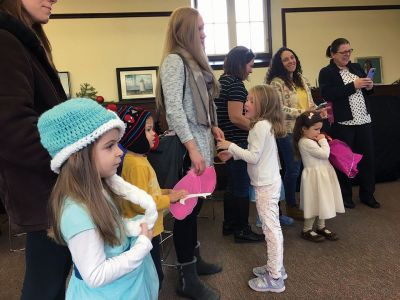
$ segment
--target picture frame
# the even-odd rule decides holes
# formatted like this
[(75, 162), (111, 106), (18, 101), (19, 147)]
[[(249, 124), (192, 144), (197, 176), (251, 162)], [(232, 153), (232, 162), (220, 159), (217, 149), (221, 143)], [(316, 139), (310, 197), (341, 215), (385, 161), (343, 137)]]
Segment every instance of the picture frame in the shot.
[(375, 67), (375, 74), (373, 78), (374, 85), (375, 84), (383, 84), (382, 62), (382, 57), (378, 56), (368, 56), (366, 57), (357, 57), (356, 56), (355, 61), (360, 64), (366, 74), (368, 74), (369, 69), (373, 67), (374, 69)]
[(64, 90), (68, 100), (69, 99), (71, 98), (71, 90), (70, 77), (69, 72), (65, 71), (57, 72)]
[(156, 93), (156, 89), (158, 66), (150, 66), (148, 67), (139, 67), (117, 68), (116, 70), (118, 90), (118, 96), (121, 101), (125, 100), (144, 99), (148, 100), (155, 99)]

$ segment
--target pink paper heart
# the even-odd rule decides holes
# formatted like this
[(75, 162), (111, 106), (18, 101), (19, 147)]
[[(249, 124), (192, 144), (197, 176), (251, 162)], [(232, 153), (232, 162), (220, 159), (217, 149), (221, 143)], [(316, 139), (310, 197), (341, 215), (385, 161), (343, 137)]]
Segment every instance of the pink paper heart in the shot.
[[(207, 193), (211, 193), (214, 191), (216, 184), (216, 175), (214, 167), (207, 167), (201, 176), (197, 176), (192, 169), (174, 186), (173, 190), (180, 190), (184, 189), (190, 194)], [(185, 204), (181, 204), (179, 201), (175, 203), (171, 203), (170, 207), (170, 211), (173, 216), (178, 220), (182, 220), (192, 213), (193, 210), (197, 203), (197, 197), (185, 199)]]

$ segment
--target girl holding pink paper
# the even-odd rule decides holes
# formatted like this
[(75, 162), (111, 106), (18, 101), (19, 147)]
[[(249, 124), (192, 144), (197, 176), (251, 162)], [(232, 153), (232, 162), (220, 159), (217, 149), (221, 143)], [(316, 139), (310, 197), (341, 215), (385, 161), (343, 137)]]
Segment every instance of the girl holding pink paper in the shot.
[[(187, 192), (183, 190), (176, 191), (161, 189), (157, 180), (156, 174), (153, 168), (150, 164), (146, 156), (155, 143), (155, 133), (153, 129), (153, 120), (150, 111), (128, 105), (123, 105), (118, 108), (116, 112), (125, 125), (127, 129), (121, 139), (120, 143), (127, 151), (122, 161), (122, 167), (121, 178), (150, 194), (155, 201), (158, 212), (158, 217), (154, 227), (153, 233), (152, 244), (153, 248), (150, 252), (158, 274), (160, 289), (164, 276), (161, 262), (160, 249), (161, 234), (164, 230), (163, 221), (163, 211), (169, 208), (171, 202), (173, 203), (186, 196)], [(125, 217), (131, 218), (144, 213), (144, 210), (139, 206), (127, 201), (122, 203), (122, 211)]]
[(283, 264), (283, 237), (279, 219), (279, 209), (278, 205), (281, 187), (281, 179), (279, 169), (278, 152), (275, 138), (286, 135), (282, 110), (282, 106), (277, 93), (270, 85), (258, 85), (250, 89), (245, 106), (245, 117), (250, 119), (250, 129), (248, 139), (248, 149), (244, 149), (233, 143), (222, 139), (218, 143), (218, 149), (227, 150), (219, 152), (218, 156), (225, 161), (232, 158), (236, 160), (240, 159), (246, 161), (251, 184), (255, 189), (257, 210), (262, 222), (262, 228), (267, 242), (268, 253), (267, 265), (253, 268), (253, 272), (257, 277), (249, 280), (248, 284), (254, 290), (262, 292), (272, 292), (279, 293), (285, 290), (284, 280), (287, 276)]
[[(300, 197), (300, 208), (304, 210), (304, 227), (301, 233), (301, 237), (312, 242), (320, 242), (326, 239), (333, 241), (338, 239), (338, 235), (325, 227), (325, 220), (335, 217), (337, 213), (343, 213), (345, 212), (339, 183), (334, 169), (329, 161), (330, 150), (328, 142), (324, 135), (319, 132), (322, 127), (322, 118), (319, 112), (313, 111), (308, 111), (301, 114), (296, 120), (293, 135), (294, 148), (297, 155), (301, 157), (304, 167), (301, 178)], [(317, 218), (318, 217), (316, 230), (312, 229)]]

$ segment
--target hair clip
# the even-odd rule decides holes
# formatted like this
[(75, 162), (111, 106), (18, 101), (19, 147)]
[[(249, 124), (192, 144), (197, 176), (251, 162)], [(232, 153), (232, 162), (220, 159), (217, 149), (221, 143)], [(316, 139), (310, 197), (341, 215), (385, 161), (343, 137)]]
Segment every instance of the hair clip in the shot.
[(308, 117), (310, 119), (313, 117), (314, 113), (312, 112), (311, 111)]

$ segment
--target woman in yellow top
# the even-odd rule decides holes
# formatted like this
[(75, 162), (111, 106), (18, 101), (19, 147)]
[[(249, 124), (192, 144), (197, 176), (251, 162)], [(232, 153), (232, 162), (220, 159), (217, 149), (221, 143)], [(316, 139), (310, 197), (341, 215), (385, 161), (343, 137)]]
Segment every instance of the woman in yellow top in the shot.
[(297, 179), (300, 173), (301, 161), (295, 159), (292, 142), (292, 134), (296, 118), (302, 113), (307, 110), (314, 109), (315, 107), (310, 90), (310, 86), (307, 80), (302, 74), (302, 70), (300, 62), (294, 51), (285, 47), (281, 47), (274, 55), (266, 78), (266, 82), (274, 87), (278, 93), (280, 100), (282, 104), (285, 117), (285, 124), (287, 132), (287, 136), (282, 138), (278, 138), (277, 142), (280, 154), (283, 159), (285, 167), (284, 184), (286, 200), (287, 215), (296, 219), (303, 219), (303, 213), (298, 209), (295, 196)]
[[(143, 190), (152, 196), (155, 202), (159, 214), (153, 230), (153, 235), (152, 242), (153, 248), (150, 252), (156, 268), (159, 279), (160, 289), (164, 277), (161, 264), (160, 249), (159, 249), (161, 234), (164, 230), (163, 223), (163, 211), (169, 208), (170, 204), (186, 196), (186, 191), (182, 190), (178, 191), (166, 190), (161, 190), (154, 170), (147, 159), (146, 155), (154, 145), (155, 141), (155, 133), (153, 129), (153, 119), (150, 112), (139, 108), (128, 105), (124, 105), (117, 109), (117, 113), (122, 121), (126, 124), (126, 130), (120, 142), (120, 143), (127, 151), (123, 160), (121, 178)], [(130, 218), (140, 214), (144, 214), (144, 210), (138, 205), (127, 201), (122, 204), (123, 215)]]

